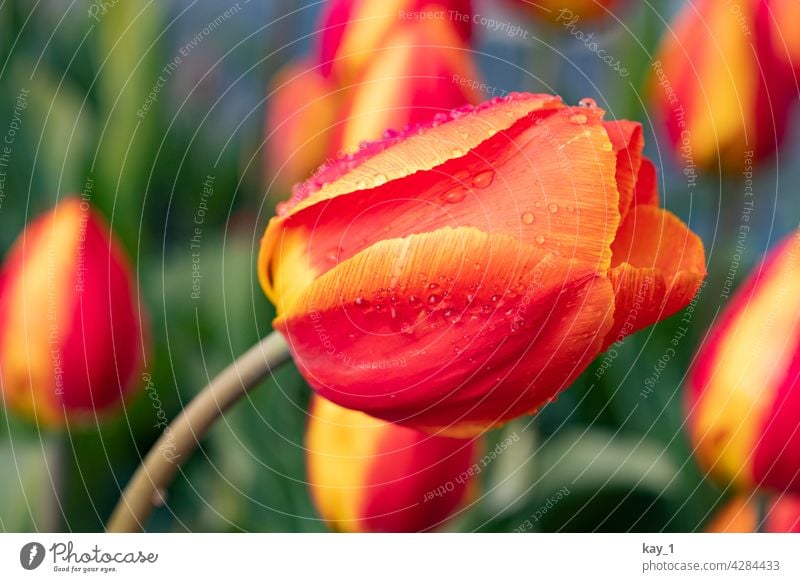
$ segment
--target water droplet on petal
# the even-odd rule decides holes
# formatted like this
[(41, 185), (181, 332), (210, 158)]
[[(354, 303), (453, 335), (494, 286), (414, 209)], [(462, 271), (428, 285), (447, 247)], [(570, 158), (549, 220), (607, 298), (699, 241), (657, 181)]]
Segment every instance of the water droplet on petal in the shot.
[(533, 223), (535, 219), (534, 215), (530, 212), (526, 212), (522, 214), (521, 219), (524, 224), (529, 225)]
[(557, 213), (558, 209), (558, 208), (557, 204), (553, 203), (551, 203), (548, 207), (550, 213)]
[(443, 193), (441, 197), (442, 200), (447, 203), (451, 203), (451, 204), (460, 202), (466, 197), (467, 191), (463, 186), (458, 185)]
[(428, 298), (428, 303), (432, 305), (434, 305), (438, 303), (442, 300), (442, 296), (435, 294), (431, 294)]
[(604, 151), (611, 151), (613, 148), (612, 144), (610, 142), (606, 141), (601, 146)]
[(368, 308), (370, 306), (370, 302), (367, 300), (359, 296), (360, 297), (356, 297), (354, 301), (354, 305), (359, 308), (364, 309)]
[(356, 188), (359, 189), (366, 189), (367, 187), (367, 183), (365, 180), (361, 179), (356, 184)]
[(408, 297), (408, 303), (413, 306), (420, 302), (418, 297), (412, 295)]
[(386, 183), (387, 181), (387, 177), (383, 174), (378, 174), (373, 177), (373, 182), (375, 186), (379, 186)]
[(581, 107), (588, 107), (592, 108), (596, 107), (596, 102), (594, 99), (590, 98), (584, 98), (579, 101), (578, 105)]
[(545, 242), (545, 238), (544, 236), (540, 234), (535, 237), (535, 241), (536, 243), (541, 245), (542, 244)]
[(492, 182), (494, 178), (495, 172), (492, 170), (486, 170), (488, 171), (481, 172), (475, 175), (472, 181), (472, 187), (480, 189), (485, 188), (489, 186)]
[(456, 157), (460, 157), (464, 154), (463, 150), (462, 150), (458, 148), (455, 148), (451, 150), (451, 152), (452, 156)]

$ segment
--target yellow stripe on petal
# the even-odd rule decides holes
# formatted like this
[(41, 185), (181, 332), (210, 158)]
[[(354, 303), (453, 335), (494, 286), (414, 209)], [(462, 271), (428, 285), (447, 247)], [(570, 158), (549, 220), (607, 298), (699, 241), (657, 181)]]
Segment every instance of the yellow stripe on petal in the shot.
[[(371, 493), (366, 480), (371, 461), (381, 440), (380, 436), (387, 426), (385, 422), (371, 417), (363, 413), (341, 407), (319, 396), (314, 396), (305, 441), (309, 484), (317, 506), (323, 517), (335, 530), (353, 532), (360, 531), (359, 521), (363, 518), (364, 497)], [(350, 451), (349, 456), (342, 456), (341, 451)]]

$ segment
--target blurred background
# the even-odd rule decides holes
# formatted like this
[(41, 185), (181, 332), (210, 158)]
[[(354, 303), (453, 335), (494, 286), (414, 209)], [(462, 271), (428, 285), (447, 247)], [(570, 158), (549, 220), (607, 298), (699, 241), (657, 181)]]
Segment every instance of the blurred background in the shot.
[[(16, 122), (0, 205), (0, 253), (4, 254), (29, 221), (66, 194), (87, 191), (135, 264), (138, 291), (150, 315), (151, 341), (142, 388), (117, 417), (95, 428), (47, 431), (2, 410), (0, 416), (0, 530), (101, 531), (127, 480), (159, 433), (159, 411), (171, 419), (212, 376), (270, 331), (273, 308), (258, 287), (254, 262), (260, 236), (277, 203), (291, 195), (287, 185), (274, 173), (267, 113), (275, 77), (285, 66), (314, 52), (322, 2), (280, 0), (0, 1), (0, 134)], [(725, 289), (735, 288), (768, 247), (797, 227), (800, 214), (793, 186), (800, 178), (797, 160), (800, 141), (796, 107), (790, 115), (782, 148), (755, 167), (754, 198), (745, 195), (745, 173), (686, 170), (652, 108), (653, 60), (683, 1), (618, 2), (608, 14), (567, 27), (535, 17), (513, 2), (475, 0), (473, 13), (520, 27), (516, 33), (473, 24), (469, 51), (485, 84), (502, 92), (527, 91), (560, 94), (570, 104), (591, 96), (610, 118), (638, 120), (644, 125), (647, 154), (660, 170), (662, 204), (683, 219), (704, 240), (709, 264), (709, 280), (690, 309), (629, 338), (592, 364), (575, 384), (533, 418), (522, 418), (488, 435), (488, 448), (512, 435), (520, 439), (480, 473), (481, 493), (446, 526), (446, 530), (513, 532), (529, 520), (531, 531), (700, 531), (731, 493), (713, 484), (697, 466), (687, 439), (682, 397), (686, 373), (699, 342), (728, 300)], [(303, 438), (310, 389), (290, 364), (225, 415), (184, 468), (147, 525), (148, 531), (325, 531), (306, 486)], [(575, 30), (592, 36), (628, 73), (614, 72)], [(736, 238), (744, 204), (755, 199), (745, 243)]]

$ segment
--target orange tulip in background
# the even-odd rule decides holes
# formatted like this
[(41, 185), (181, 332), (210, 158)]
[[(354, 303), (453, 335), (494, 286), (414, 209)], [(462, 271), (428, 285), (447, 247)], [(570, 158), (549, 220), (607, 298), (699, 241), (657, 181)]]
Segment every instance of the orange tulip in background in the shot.
[(285, 335), (301, 372), (318, 393), (340, 405), (427, 432), (442, 430), (453, 436), (470, 436), (536, 409), (559, 394), (609, 344), (680, 309), (690, 301), (705, 276), (703, 243), (677, 218), (659, 207), (654, 168), (642, 155), (642, 127), (627, 121), (603, 122), (603, 112), (587, 99), (581, 107), (569, 107), (550, 95), (515, 94), (474, 107), (466, 107), (367, 147), (323, 169), (295, 191), (295, 195), (270, 222), (262, 240), (258, 268), (262, 286), (277, 308), (275, 328)]
[[(368, 2), (364, 0), (333, 0), (325, 4), (321, 20), (318, 56), (288, 64), (275, 78), (267, 104), (265, 140), (267, 179), (280, 191), (289, 193), (292, 185), (306, 179), (311, 172), (326, 160), (343, 158), (346, 152), (355, 150), (362, 141), (380, 139), (385, 129), (401, 129), (463, 104), (482, 100), (472, 85), (479, 85), (479, 78), (466, 43), (471, 33), (471, 4), (469, 0), (393, 0), (389, 2)], [(463, 14), (465, 18), (450, 18), (450, 11)]]
[(764, 500), (741, 493), (716, 513), (705, 530), (710, 533), (750, 533), (760, 531), (770, 533), (800, 533), (800, 498), (790, 495), (785, 495)]
[[(790, 107), (798, 94), (790, 62), (790, 54), (798, 42), (796, 31), (798, 7), (796, 0), (752, 0), (735, 4), (713, 0), (699, 0), (685, 5), (666, 35), (653, 65), (654, 73), (651, 90), (656, 108), (665, 122), (669, 138), (684, 164), (695, 164), (703, 168), (739, 171), (753, 159), (759, 160), (775, 151), (785, 132)], [(775, 20), (782, 14), (785, 20)]]
[(761, 485), (779, 491), (800, 492), (800, 314), (800, 233), (796, 233), (769, 254), (765, 262), (756, 269), (745, 284), (741, 287), (701, 348), (691, 373), (687, 402), (690, 434), (697, 458), (705, 470), (725, 484), (731, 483), (745, 491)]
[(509, 0), (529, 13), (539, 19), (548, 22), (556, 22), (563, 23), (573, 19), (590, 21), (606, 18), (616, 10), (624, 2), (621, 0)]
[(0, 374), (3, 401), (8, 408), (45, 426), (59, 426), (67, 423), (95, 423), (102, 414), (117, 406), (135, 385), (142, 366), (143, 341), (141, 315), (134, 292), (131, 267), (119, 244), (111, 238), (107, 225), (90, 209), (88, 202), (68, 197), (29, 225), (6, 257), (0, 276)]
[(413, 532), (430, 530), (440, 526), (471, 497), (476, 485), (474, 480), (476, 456), (479, 448), (475, 441), (425, 435), (416, 431), (372, 418), (365, 414), (343, 408), (317, 396), (311, 405), (306, 439), (308, 476), (313, 499), (322, 517), (337, 531), (358, 532)]

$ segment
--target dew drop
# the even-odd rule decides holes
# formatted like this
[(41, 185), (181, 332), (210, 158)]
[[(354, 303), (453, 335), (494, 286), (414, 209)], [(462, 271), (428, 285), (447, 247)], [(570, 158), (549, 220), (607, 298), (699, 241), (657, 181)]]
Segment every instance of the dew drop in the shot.
[(596, 107), (596, 102), (594, 99), (590, 98), (584, 98), (579, 101), (578, 105), (581, 107), (593, 108)]
[(431, 294), (428, 298), (428, 304), (434, 305), (438, 303), (442, 300), (442, 296), (435, 294)]
[(612, 145), (610, 142), (606, 141), (601, 146), (604, 151), (611, 151), (612, 149)]
[(379, 186), (385, 184), (387, 181), (387, 177), (383, 174), (378, 174), (373, 177), (373, 182), (375, 186)]
[(419, 303), (419, 298), (418, 298), (415, 296), (412, 295), (408, 297), (408, 301), (409, 305), (415, 305)]
[(460, 202), (466, 197), (467, 191), (463, 186), (458, 185), (444, 192), (441, 197), (442, 200), (447, 203), (456, 203)]
[(535, 237), (535, 241), (536, 243), (541, 245), (542, 244), (546, 241), (545, 240), (544, 236), (540, 234)]
[(526, 212), (522, 214), (521, 219), (524, 224), (529, 225), (533, 223), (535, 219), (534, 215), (530, 212)]
[(452, 156), (456, 157), (460, 157), (464, 154), (463, 150), (462, 150), (458, 148), (453, 148), (451, 151)]
[(472, 181), (472, 187), (480, 189), (485, 188), (489, 186), (493, 181), (495, 172), (492, 170), (486, 170), (488, 171), (481, 172), (475, 175)]
[(359, 308), (364, 309), (368, 308), (370, 306), (370, 302), (367, 300), (359, 296), (360, 297), (356, 297), (354, 301), (354, 305)]
[(552, 213), (554, 214), (558, 212), (558, 205), (554, 203), (552, 203), (548, 206), (548, 210)]
[(497, 303), (500, 299), (500, 296), (496, 294), (494, 295), (492, 295), (491, 298), (490, 298), (493, 303)]
[(433, 290), (438, 288), (440, 286), (436, 283), (430, 283), (429, 285), (429, 289)]
[(476, 270), (476, 271), (481, 269), (481, 264), (476, 262), (476, 263), (473, 264), (473, 269)]
[(364, 179), (360, 180), (356, 183), (356, 187), (359, 189), (366, 189), (367, 187), (367, 183)]

